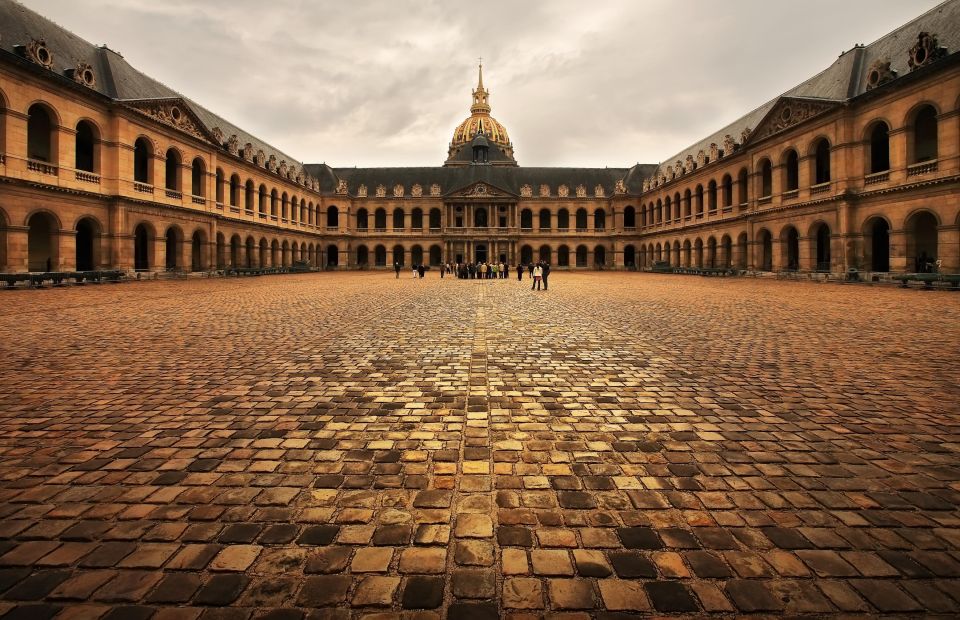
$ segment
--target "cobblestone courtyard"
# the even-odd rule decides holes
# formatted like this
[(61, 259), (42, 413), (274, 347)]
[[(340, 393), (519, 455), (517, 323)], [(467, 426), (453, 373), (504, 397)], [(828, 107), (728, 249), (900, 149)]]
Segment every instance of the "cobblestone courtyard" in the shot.
[(554, 273), (550, 292), (530, 293), (528, 281), (413, 280), (405, 273), (312, 274), (251, 279), (172, 281), (0, 293), (0, 618), (457, 618), (615, 618), (641, 614), (960, 614), (960, 298), (957, 293), (639, 274)]

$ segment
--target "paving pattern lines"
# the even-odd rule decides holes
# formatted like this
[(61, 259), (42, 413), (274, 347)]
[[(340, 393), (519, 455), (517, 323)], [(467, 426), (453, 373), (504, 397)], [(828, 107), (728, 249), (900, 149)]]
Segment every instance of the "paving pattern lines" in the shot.
[[(557, 272), (550, 292), (530, 292), (529, 283), (394, 279), (392, 274), (340, 273), (237, 280), (180, 281), (14, 292), (0, 298), (1, 381), (9, 388), (0, 406), (0, 613), (14, 617), (361, 618), (624, 617), (634, 615), (960, 614), (954, 583), (960, 574), (958, 515), (958, 333), (960, 305), (950, 293), (744, 280)], [(922, 316), (939, 316), (938, 329), (904, 329)]]

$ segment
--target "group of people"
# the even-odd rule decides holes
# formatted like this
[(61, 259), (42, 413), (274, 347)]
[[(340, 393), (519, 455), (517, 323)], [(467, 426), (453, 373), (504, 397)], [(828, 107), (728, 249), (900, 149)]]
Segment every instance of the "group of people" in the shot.
[[(444, 278), (448, 274), (460, 279), (508, 279), (511, 269), (510, 265), (500, 262), (491, 262), (480, 261), (472, 263), (461, 262), (453, 263), (445, 263), (439, 266), (440, 277)], [(550, 272), (550, 263), (545, 261), (534, 262), (525, 265), (518, 264), (515, 268), (518, 281), (522, 281), (524, 272), (528, 273), (531, 280), (531, 290), (548, 290), (548, 279)], [(423, 278), (427, 268), (422, 264), (413, 264), (412, 269), (413, 278)], [(399, 279), (402, 266), (399, 262), (394, 262), (395, 277)]]

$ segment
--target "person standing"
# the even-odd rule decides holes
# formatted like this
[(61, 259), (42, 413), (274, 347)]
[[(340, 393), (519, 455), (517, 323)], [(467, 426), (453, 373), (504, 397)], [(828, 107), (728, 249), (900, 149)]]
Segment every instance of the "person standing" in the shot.
[(416, 269), (420, 279), (423, 279), (425, 274), (425, 266), (421, 263), (422, 264), (418, 265)]
[(541, 283), (542, 277), (542, 269), (538, 263), (533, 269), (533, 282), (530, 290), (540, 290)]
[(396, 275), (396, 279), (399, 279), (399, 275), (401, 267), (400, 263), (397, 261), (395, 261), (394, 266), (395, 271)]
[(542, 267), (542, 276), (543, 290), (548, 290), (548, 278), (550, 271), (550, 266), (548, 261), (544, 261)]
[(440, 275), (441, 279), (444, 279), (446, 271), (447, 271), (447, 265), (442, 263), (439, 267)]
[(517, 264), (516, 270), (517, 272), (518, 281), (522, 281), (522, 277), (523, 275), (524, 269), (522, 264)]

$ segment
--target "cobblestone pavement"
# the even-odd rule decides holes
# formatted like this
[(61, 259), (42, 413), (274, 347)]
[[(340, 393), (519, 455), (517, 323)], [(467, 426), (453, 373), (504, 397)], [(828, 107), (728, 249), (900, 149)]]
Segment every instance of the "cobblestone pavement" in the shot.
[(955, 293), (768, 281), (631, 274), (553, 274), (550, 291), (532, 293), (527, 281), (394, 280), (393, 274), (346, 273), (108, 285), (0, 293), (0, 618), (216, 618), (617, 618), (638, 615), (960, 614), (960, 297)]

